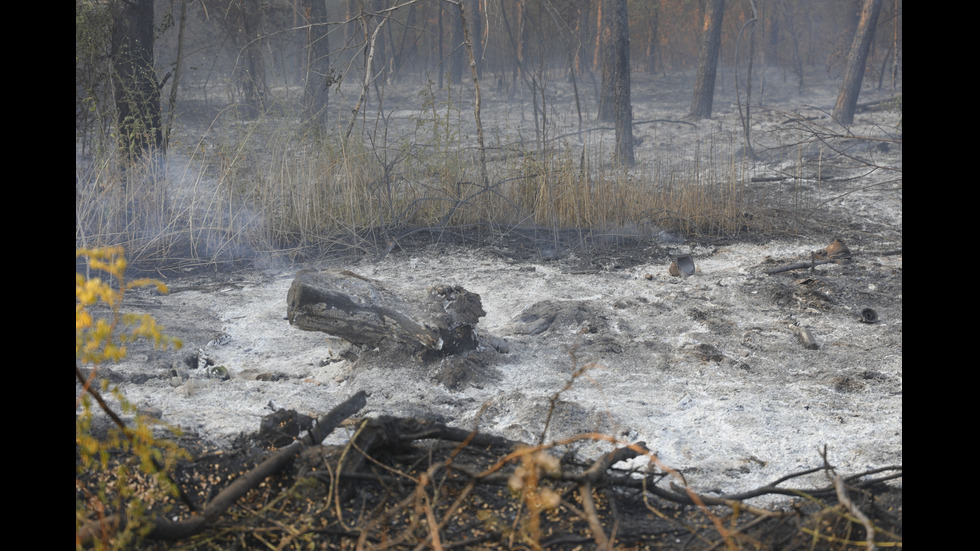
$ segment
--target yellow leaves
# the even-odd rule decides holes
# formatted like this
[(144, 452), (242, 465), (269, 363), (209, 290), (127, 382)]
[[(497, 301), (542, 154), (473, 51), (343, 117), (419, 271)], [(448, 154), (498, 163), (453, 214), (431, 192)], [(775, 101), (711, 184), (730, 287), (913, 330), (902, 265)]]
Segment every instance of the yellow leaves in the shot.
[[(100, 277), (87, 277), (76, 272), (76, 358), (84, 364), (97, 364), (107, 361), (119, 361), (126, 356), (126, 342), (141, 338), (152, 341), (157, 348), (172, 345), (179, 348), (181, 343), (164, 335), (161, 327), (148, 315), (121, 315), (119, 310), (126, 291), (139, 287), (152, 286), (162, 293), (168, 292), (166, 285), (155, 279), (141, 278), (127, 283), (124, 276), (127, 265), (122, 247), (109, 247), (93, 249), (76, 249), (76, 258), (85, 257), (91, 270), (102, 271), (118, 283), (115, 287)], [(109, 308), (108, 316), (94, 317), (91, 310), (101, 303)], [(132, 328), (129, 332), (119, 331), (121, 325)]]
[(556, 476), (561, 473), (560, 459), (542, 450), (521, 455), (521, 464), (517, 466), (508, 481), (508, 486), (512, 492), (522, 494), (532, 509), (550, 509), (558, 506), (560, 499), (552, 489), (538, 485), (543, 475)]
[(76, 302), (83, 305), (91, 305), (101, 300), (111, 306), (115, 298), (115, 294), (110, 286), (102, 281), (99, 277), (86, 280), (81, 274), (76, 273)]
[(160, 294), (165, 294), (169, 292), (167, 286), (162, 282), (158, 280), (147, 278), (143, 278), (132, 281), (128, 284), (127, 288), (131, 289), (134, 288), (148, 286), (155, 286)]
[(163, 328), (156, 323), (155, 319), (147, 313), (140, 315), (128, 315), (124, 316), (124, 323), (131, 326), (135, 326), (128, 335), (122, 336), (123, 340), (135, 338), (144, 338), (153, 342), (156, 348), (163, 348), (169, 345), (173, 345), (178, 349), (182, 345), (181, 341), (174, 339), (163, 334)]
[(87, 310), (80, 304), (76, 304), (76, 332), (80, 331), (87, 328), (91, 326), (92, 322), (91, 316)]
[[(179, 459), (189, 457), (176, 443), (155, 436), (153, 422), (138, 414), (132, 424), (119, 421), (117, 426), (99, 436), (92, 433), (93, 401), (118, 421), (119, 417), (103, 399), (108, 390), (125, 415), (134, 413), (137, 407), (127, 400), (117, 386), (110, 391), (108, 381), (96, 378), (94, 368), (76, 399), (76, 447), (79, 459), (76, 464), (76, 489), (81, 498), (76, 497), (76, 531), (82, 523), (105, 519), (91, 511), (126, 510), (128, 521), (124, 531), (104, 530), (103, 547), (124, 548), (140, 528), (140, 521), (145, 515), (144, 501), (159, 500), (162, 495), (176, 495), (176, 486), (167, 474)], [(151, 340), (156, 348), (172, 345), (179, 348), (182, 343), (165, 335), (164, 330), (150, 315), (122, 314), (121, 309), (126, 292), (134, 288), (152, 286), (163, 294), (168, 290), (162, 282), (150, 279), (125, 280), (126, 261), (121, 246), (96, 249), (76, 249), (76, 261), (84, 256), (90, 270), (100, 275), (88, 277), (76, 272), (76, 362), (96, 366), (106, 361), (119, 361), (127, 355), (127, 344), (139, 339)], [(126, 452), (138, 461), (139, 469), (130, 470), (131, 460), (118, 461), (119, 452)]]
[(121, 278), (126, 269), (127, 263), (124, 256), (124, 249), (120, 246), (110, 247), (88, 249), (82, 248), (76, 249), (76, 259), (81, 256), (86, 257), (89, 263), (91, 269), (105, 272), (117, 277)]

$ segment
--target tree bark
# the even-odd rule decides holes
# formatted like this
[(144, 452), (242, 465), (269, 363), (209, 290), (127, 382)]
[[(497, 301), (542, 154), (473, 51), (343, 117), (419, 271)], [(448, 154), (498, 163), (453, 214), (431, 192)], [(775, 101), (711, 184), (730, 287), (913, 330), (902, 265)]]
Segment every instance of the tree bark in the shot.
[(161, 120), (160, 89), (156, 79), (154, 67), (154, 38), (153, 29), (154, 9), (152, 0), (118, 0), (113, 3), (112, 44), (112, 58), (114, 74), (114, 102), (117, 110), (118, 142), (124, 158), (130, 161), (162, 146), (163, 138)]
[(865, 0), (856, 31), (848, 57), (845, 75), (832, 117), (842, 124), (847, 125), (852, 124), (863, 79), (867, 59), (874, 36), (878, 17), (882, 4), (881, 0)]
[(700, 51), (696, 84), (694, 90), (690, 115), (699, 118), (710, 118), (712, 113), (714, 93), (718, 60), (720, 52), (722, 23), (724, 12), (724, 0), (709, 0), (705, 13), (702, 40)]

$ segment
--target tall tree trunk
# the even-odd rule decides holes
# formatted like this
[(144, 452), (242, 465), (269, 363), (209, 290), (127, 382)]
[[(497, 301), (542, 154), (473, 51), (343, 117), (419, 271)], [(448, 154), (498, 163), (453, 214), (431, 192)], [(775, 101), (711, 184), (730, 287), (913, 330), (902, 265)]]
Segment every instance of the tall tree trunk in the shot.
[(616, 5), (615, 22), (617, 61), (615, 96), (616, 114), (615, 118), (617, 158), (620, 165), (632, 168), (635, 164), (633, 129), (632, 131), (633, 118), (631, 100), (631, 85), (630, 44), (628, 24), (629, 20), (627, 0), (617, 0)]
[(603, 65), (602, 69), (603, 81), (599, 107), (599, 121), (615, 121), (616, 135), (616, 158), (620, 165), (631, 167), (635, 164), (634, 153), (634, 142), (632, 132), (632, 111), (630, 95), (631, 82), (629, 52), (629, 36), (627, 0), (603, 0), (606, 21), (603, 27)]
[(709, 0), (705, 13), (696, 84), (694, 90), (690, 115), (699, 118), (711, 118), (718, 60), (720, 51), (722, 23), (724, 12), (724, 0)]
[(329, 87), (334, 83), (334, 76), (330, 68), (326, 0), (311, 0), (308, 13), (308, 45), (307, 72), (305, 94), (306, 117), (311, 128), (322, 133), (326, 128), (328, 117)]
[(875, 33), (876, 25), (882, 2), (881, 0), (865, 0), (861, 13), (857, 28), (848, 57), (845, 75), (833, 113), (833, 117), (842, 124), (847, 125), (852, 124), (859, 94), (865, 70), (866, 62)]
[(154, 149), (161, 148), (163, 139), (160, 109), (160, 91), (153, 66), (154, 52), (153, 20), (154, 16), (153, 0), (120, 0), (113, 3), (112, 37), (115, 107), (116, 105), (119, 146), (125, 160), (131, 161)]

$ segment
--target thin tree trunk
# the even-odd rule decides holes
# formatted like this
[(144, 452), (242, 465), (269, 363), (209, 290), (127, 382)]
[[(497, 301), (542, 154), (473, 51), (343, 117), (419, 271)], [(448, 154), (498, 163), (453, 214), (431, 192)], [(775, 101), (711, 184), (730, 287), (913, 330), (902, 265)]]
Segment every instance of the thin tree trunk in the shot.
[(462, 27), (464, 35), (464, 42), (470, 61), (471, 72), (475, 89), (475, 103), (474, 110), (480, 158), (481, 180), (483, 186), (489, 186), (489, 178), (487, 170), (486, 152), (484, 139), (484, 135), (481, 118), (481, 96), (477, 66), (471, 39), (466, 22), (463, 1), (458, 2), (460, 26)]
[(330, 68), (326, 0), (312, 0), (308, 14), (308, 50), (306, 87), (305, 91), (306, 115), (309, 126), (319, 132), (325, 131), (328, 119), (329, 88), (333, 84), (334, 78)]
[(596, 12), (595, 43), (593, 59), (593, 72), (599, 72), (601, 68), (603, 59), (602, 49), (604, 30), (604, 26), (602, 9), (605, 0), (597, 0), (596, 5)]
[(473, 58), (478, 77), (482, 79), (483, 75), (484, 55), (484, 20), (485, 14), (482, 8), (482, 4), (480, 0), (470, 0), (470, 4), (466, 7), (471, 14), (470, 21), (471, 25), (470, 38), (470, 45), (473, 50)]
[(444, 25), (443, 21), (444, 9), (441, 1), (438, 6), (438, 72), (438, 87), (440, 91), (444, 86), (445, 63), (444, 60)]
[(863, 79), (867, 59), (874, 36), (878, 17), (882, 5), (882, 0), (865, 0), (847, 61), (847, 65), (845, 75), (833, 113), (833, 117), (842, 124), (847, 125), (852, 124), (859, 94)]
[(750, 45), (748, 57), (749, 61), (749, 67), (747, 73), (747, 97), (745, 111), (743, 113), (739, 90), (738, 79), (738, 63), (739, 51), (742, 37), (747, 29), (753, 29), (751, 32), (754, 33), (754, 26), (758, 22), (758, 17), (754, 1), (751, 3), (752, 9), (752, 18), (745, 22), (739, 32), (735, 53), (734, 80), (736, 96), (736, 100), (746, 142), (745, 148), (747, 156), (754, 159), (754, 154), (751, 143), (750, 103), (751, 91), (751, 79), (752, 59), (754, 55), (754, 34), (750, 40)]
[(369, 20), (365, 17), (364, 26), (366, 39), (365, 46), (366, 51), (365, 55), (364, 78), (362, 84), (362, 89), (357, 103), (352, 110), (351, 117), (348, 123), (345, 134), (345, 139), (349, 138), (358, 113), (364, 104), (372, 81), (372, 66), (375, 55), (377, 38), (390, 15), (391, 11), (386, 11), (382, 19), (372, 33), (368, 33), (369, 27)]
[(709, 0), (705, 12), (701, 47), (700, 51), (696, 84), (694, 90), (690, 115), (699, 118), (710, 118), (712, 113), (713, 101), (718, 60), (720, 51), (722, 23), (724, 12), (724, 0)]
[(646, 51), (645, 65), (648, 73), (652, 74), (656, 73), (657, 66), (656, 61), (656, 57), (659, 53), (658, 43), (659, 41), (658, 29), (659, 23), (659, 1), (653, 1), (650, 17), (650, 25), (649, 34)]
[(897, 77), (899, 65), (900, 44), (899, 42), (900, 12), (898, 0), (894, 0), (894, 7), (893, 44), (893, 53), (891, 79), (891, 88), (892, 92), (895, 92), (897, 84)]
[[(579, 125), (579, 130), (581, 133), (584, 124), (576, 74), (576, 62), (575, 64), (576, 52), (580, 49), (570, 44), (562, 37), (562, 44), (563, 48), (566, 52), (566, 57), (568, 64), (570, 81), (572, 85)], [(547, 10), (551, 19), (555, 24), (557, 28), (561, 28), (562, 24), (559, 18), (559, 15), (552, 5), (552, 9)], [(542, 93), (542, 103), (544, 103), (543, 92)]]
[(172, 81), (168, 101), (168, 109), (167, 120), (162, 138), (162, 148), (165, 152), (168, 147), (169, 137), (173, 127), (176, 114), (176, 109), (178, 85), (182, 74), (183, 58), (183, 52), (186, 24), (186, 0), (181, 0), (179, 17), (176, 58)]
[[(378, 68), (376, 76), (372, 79), (375, 84), (375, 91), (380, 96), (378, 89), (378, 83), (388, 83), (391, 75), (390, 36), (391, 25), (383, 31), (377, 33), (375, 49), (375, 58), (372, 65)], [(385, 4), (384, 0), (374, 0), (373, 5), (373, 12), (368, 20), (372, 19), (385, 8)], [(391, 12), (385, 11), (384, 18), (386, 21)], [(380, 29), (382, 24), (378, 24)]]
[(597, 48), (600, 53), (601, 65), (599, 66), (601, 77), (601, 83), (597, 119), (602, 122), (613, 122), (615, 118), (615, 77), (616, 57), (614, 38), (614, 18), (607, 13), (603, 19), (603, 6), (608, 7), (609, 3), (617, 0), (600, 0), (598, 9), (599, 33), (597, 40)]
[(453, 26), (453, 37), (450, 64), (450, 82), (453, 84), (461, 84), (462, 80), (465, 51), (465, 33), (464, 24), (460, 15), (462, 10), (453, 10), (452, 22)]

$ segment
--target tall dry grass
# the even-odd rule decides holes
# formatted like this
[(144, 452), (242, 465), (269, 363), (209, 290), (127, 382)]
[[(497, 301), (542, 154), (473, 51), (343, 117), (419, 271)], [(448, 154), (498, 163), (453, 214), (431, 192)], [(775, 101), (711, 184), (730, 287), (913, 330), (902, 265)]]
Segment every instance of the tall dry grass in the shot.
[(525, 148), (501, 145), (491, 147), (488, 184), (480, 183), (477, 150), (458, 129), (463, 115), (447, 102), (425, 104), (411, 120), (415, 128), (397, 138), (387, 130), (391, 120), (375, 120), (375, 132), (345, 140), (338, 135), (311, 132), (279, 113), (245, 123), (227, 115), (212, 122), (197, 138), (176, 143), (166, 157), (122, 169), (110, 153), (76, 165), (76, 244), (88, 247), (123, 245), (135, 263), (154, 262), (183, 266), (230, 262), (247, 258), (291, 259), (344, 249), (381, 250), (406, 233), (421, 228), (462, 228), (480, 225), (501, 231), (514, 226), (551, 229), (663, 231), (702, 235), (732, 235), (757, 222), (759, 206), (747, 191), (747, 168), (734, 154), (734, 144), (712, 144), (697, 152), (694, 162), (661, 158), (635, 169), (623, 170), (611, 165), (597, 145)]

